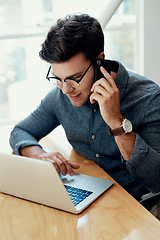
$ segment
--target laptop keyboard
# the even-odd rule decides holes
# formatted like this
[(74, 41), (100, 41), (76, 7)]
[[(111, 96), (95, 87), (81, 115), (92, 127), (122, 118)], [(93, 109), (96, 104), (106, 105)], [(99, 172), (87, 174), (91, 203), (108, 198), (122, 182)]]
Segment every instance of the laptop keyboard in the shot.
[(74, 205), (75, 206), (76, 206), (85, 199), (93, 193), (92, 191), (85, 190), (80, 188), (72, 187), (73, 186), (64, 185)]

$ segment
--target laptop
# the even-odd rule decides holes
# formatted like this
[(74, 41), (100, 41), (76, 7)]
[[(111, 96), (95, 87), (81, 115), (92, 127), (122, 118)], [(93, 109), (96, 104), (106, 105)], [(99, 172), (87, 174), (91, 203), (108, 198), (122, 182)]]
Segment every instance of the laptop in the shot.
[(104, 192), (113, 185), (113, 181), (102, 179), (81, 174), (76, 174), (72, 177), (68, 174), (64, 176), (58, 174), (54, 166), (50, 162), (9, 154), (4, 153), (0, 153), (0, 192), (4, 193), (24, 199), (44, 205), (55, 208), (72, 213), (77, 214), (81, 212)]

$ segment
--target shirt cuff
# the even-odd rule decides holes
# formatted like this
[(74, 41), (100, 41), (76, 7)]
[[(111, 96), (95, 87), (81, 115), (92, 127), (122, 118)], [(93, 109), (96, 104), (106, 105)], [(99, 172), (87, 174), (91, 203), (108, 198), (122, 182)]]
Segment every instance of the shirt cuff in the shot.
[(134, 168), (138, 166), (143, 163), (144, 160), (149, 151), (149, 147), (147, 143), (137, 134), (136, 133), (136, 137), (133, 151), (131, 158), (130, 157), (130, 162), (127, 162), (128, 167), (130, 168)]
[(36, 142), (32, 141), (21, 141), (23, 142), (19, 142), (19, 143), (15, 145), (14, 153), (17, 155), (21, 155), (21, 149), (25, 147), (34, 146), (38, 146), (42, 148), (42, 146)]

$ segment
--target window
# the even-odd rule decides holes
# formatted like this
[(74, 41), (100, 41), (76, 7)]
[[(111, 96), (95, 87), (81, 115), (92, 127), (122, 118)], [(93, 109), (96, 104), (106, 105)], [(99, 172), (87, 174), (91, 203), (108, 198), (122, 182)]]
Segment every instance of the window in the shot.
[(8, 121), (18, 120), (26, 116), (32, 109), (36, 107), (40, 99), (48, 90), (49, 85), (44, 84), (44, 73), (47, 67), (39, 58), (38, 54), (41, 44), (44, 40), (44, 37), (49, 27), (53, 23), (52, 6), (52, 0), (36, 0), (32, 1), (24, 0), (0, 0), (0, 29), (1, 33), (0, 42), (1, 49), (0, 62), (1, 67), (0, 70), (0, 118), (1, 122)]
[(125, 0), (120, 6), (113, 16), (104, 30), (105, 34), (105, 38), (106, 42), (105, 47), (106, 58), (110, 58), (121, 62), (125, 67), (134, 71), (136, 70), (135, 67), (135, 51), (136, 45), (135, 47), (136, 41), (135, 42), (136, 36), (136, 1), (134, 0)]

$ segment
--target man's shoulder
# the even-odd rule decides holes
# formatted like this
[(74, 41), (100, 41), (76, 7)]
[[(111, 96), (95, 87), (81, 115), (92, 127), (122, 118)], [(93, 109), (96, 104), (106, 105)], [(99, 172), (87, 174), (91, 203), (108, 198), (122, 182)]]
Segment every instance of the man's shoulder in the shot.
[(46, 107), (53, 110), (65, 108), (63, 107), (66, 106), (69, 104), (67, 96), (64, 95), (60, 89), (55, 87), (56, 88), (54, 88), (48, 92), (48, 94), (42, 99), (41, 103), (43, 107)]
[(57, 101), (60, 101), (61, 99), (65, 100), (66, 98), (66, 97), (58, 87), (54, 87), (56, 88), (51, 89), (48, 93), (44, 98), (44, 102), (45, 100), (50, 101), (55, 101), (53, 102)]
[(131, 84), (137, 88), (139, 88), (142, 92), (143, 90), (149, 92), (147, 93), (151, 92), (153, 95), (154, 91), (155, 93), (160, 91), (160, 88), (157, 83), (150, 79), (144, 76), (138, 74), (134, 72), (128, 71), (129, 76), (129, 80), (130, 84)]

